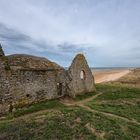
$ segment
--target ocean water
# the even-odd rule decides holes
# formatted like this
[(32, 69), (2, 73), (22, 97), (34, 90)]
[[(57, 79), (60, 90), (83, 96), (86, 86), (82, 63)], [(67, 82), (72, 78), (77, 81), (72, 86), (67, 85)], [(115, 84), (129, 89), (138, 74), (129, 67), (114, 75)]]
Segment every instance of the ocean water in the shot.
[(135, 68), (133, 67), (91, 67), (91, 70), (94, 71), (102, 71), (115, 70), (129, 70), (127, 69), (131, 70)]
[[(127, 69), (131, 70), (136, 68), (134, 67), (91, 67), (90, 69), (93, 71), (102, 71), (115, 70), (129, 70)], [(68, 70), (68, 67), (65, 67), (66, 70)]]

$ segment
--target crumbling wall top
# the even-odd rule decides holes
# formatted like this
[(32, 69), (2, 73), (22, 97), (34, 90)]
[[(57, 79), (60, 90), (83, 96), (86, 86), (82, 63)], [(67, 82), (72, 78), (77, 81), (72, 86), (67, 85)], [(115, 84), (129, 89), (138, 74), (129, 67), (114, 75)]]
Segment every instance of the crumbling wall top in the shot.
[(4, 52), (0, 43), (0, 57), (3, 56), (5, 56)]

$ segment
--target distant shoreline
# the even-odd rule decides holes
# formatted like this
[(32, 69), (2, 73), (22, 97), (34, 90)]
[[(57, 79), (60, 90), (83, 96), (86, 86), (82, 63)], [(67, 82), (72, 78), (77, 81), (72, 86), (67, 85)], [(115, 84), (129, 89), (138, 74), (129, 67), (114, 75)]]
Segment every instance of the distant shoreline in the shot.
[(115, 70), (132, 70), (138, 68), (136, 67), (91, 67), (90, 69), (93, 71), (102, 71)]
[(95, 79), (95, 83), (98, 83), (109, 82), (117, 80), (123, 76), (124, 76), (132, 71), (134, 68), (124, 68), (120, 69), (116, 68), (115, 70), (115, 68), (111, 69), (112, 68), (108, 69), (110, 68), (106, 69), (92, 69), (92, 73), (93, 73)]

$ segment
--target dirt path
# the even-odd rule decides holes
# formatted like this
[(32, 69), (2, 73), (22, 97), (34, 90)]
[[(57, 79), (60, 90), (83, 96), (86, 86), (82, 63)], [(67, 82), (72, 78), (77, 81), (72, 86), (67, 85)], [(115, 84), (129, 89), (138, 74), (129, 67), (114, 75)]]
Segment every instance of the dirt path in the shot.
[(92, 109), (89, 107), (82, 104), (77, 105), (81, 107), (82, 107), (89, 111), (94, 113), (98, 113), (102, 114), (106, 116), (115, 117), (113, 118), (121, 119), (127, 122), (132, 123), (139, 125), (140, 125), (140, 123), (134, 120), (130, 120), (127, 118), (117, 115), (111, 113), (107, 113), (105, 112), (99, 111)]
[(96, 94), (96, 95), (89, 98), (85, 99), (81, 101), (68, 103), (62, 102), (64, 105), (69, 106), (79, 106), (84, 108), (89, 111), (94, 113), (98, 113), (102, 114), (106, 116), (109, 116), (114, 118), (121, 119), (127, 122), (132, 123), (139, 125), (140, 125), (140, 123), (135, 120), (131, 120), (127, 118), (117, 115), (110, 113), (103, 112), (101, 111), (95, 110), (85, 105), (85, 103), (86, 103), (95, 99), (99, 96), (103, 94), (104, 93), (100, 93)]
[(103, 94), (103, 92), (102, 94), (101, 92), (89, 98), (85, 99), (81, 101), (78, 101), (77, 104), (86, 104), (84, 103), (89, 102), (95, 99), (99, 96)]
[[(1, 119), (0, 117), (0, 123), (9, 122), (16, 121), (14, 120), (27, 119), (37, 115), (40, 115), (47, 112), (52, 111), (56, 111), (56, 109), (44, 109), (46, 110), (42, 110), (35, 112), (23, 115), (19, 117), (13, 118), (9, 120), (10, 119), (6, 119), (2, 117)], [(98, 93), (100, 94), (96, 94), (96, 95), (81, 101), (79, 101), (77, 102), (72, 100), (71, 102), (69, 99), (69, 102), (65, 102), (61, 100), (60, 101), (61, 103), (67, 106), (80, 106), (78, 105), (83, 104), (92, 100), (96, 98), (103, 93)]]
[[(105, 112), (92, 109), (84, 104), (95, 99), (99, 96), (103, 94), (104, 93), (99, 93), (93, 96), (88, 98), (81, 101), (77, 101), (67, 102), (59, 101), (62, 103), (66, 106), (78, 106), (84, 108), (89, 111), (95, 113), (99, 113), (104, 115), (107, 116), (119, 119), (121, 119), (127, 122), (135, 124), (140, 125), (140, 123), (135, 120), (131, 120), (127, 118), (117, 115), (111, 113), (107, 113)], [(52, 111), (56, 111), (54, 110), (59, 111), (55, 109), (45, 109), (47, 110), (42, 110), (34, 113), (26, 114), (22, 116), (15, 118), (14, 118), (10, 120), (0, 120), (0, 123), (9, 122), (15, 121), (17, 120), (24, 119), (28, 120), (27, 119), (37, 115), (40, 115), (47, 112)]]
[(27, 114), (17, 117), (10, 119), (0, 119), (0, 123), (10, 122), (19, 120), (23, 119), (26, 120), (35, 116), (45, 114), (43, 113), (54, 111), (59, 111), (55, 109), (44, 109), (46, 110), (42, 110), (35, 112)]
[(76, 106), (80, 104), (85, 104), (85, 103), (93, 100), (99, 96), (103, 94), (104, 93), (99, 93), (91, 97), (84, 99), (80, 101), (68, 100), (60, 100), (61, 103), (67, 106)]

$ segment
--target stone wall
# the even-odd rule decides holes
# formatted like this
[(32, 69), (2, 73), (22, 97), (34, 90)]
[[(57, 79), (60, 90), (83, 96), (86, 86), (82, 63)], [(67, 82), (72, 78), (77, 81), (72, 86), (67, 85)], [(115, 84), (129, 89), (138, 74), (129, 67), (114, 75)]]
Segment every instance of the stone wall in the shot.
[(14, 70), (16, 69), (5, 70), (3, 67), (3, 72), (1, 68), (0, 79), (0, 108), (5, 108), (0, 111), (0, 114), (2, 114), (4, 109), (4, 110), (9, 111), (11, 106), (15, 108), (20, 107), (22, 107), (29, 104), (42, 101), (45, 100), (57, 98), (67, 93), (67, 84), (68, 76), (66, 71), (62, 69), (62, 70), (55, 70), (42, 69), (44, 70), (36, 69), (20, 69)]
[(95, 87), (94, 78), (91, 71), (83, 54), (78, 54), (74, 59), (68, 71), (69, 71), (69, 75), (70, 75), (72, 80), (69, 86), (70, 86), (71, 90), (71, 93), (69, 93), (73, 96), (84, 93), (93, 92), (96, 90)]
[(0, 56), (4, 56), (5, 55), (1, 45), (0, 43)]
[(3, 50), (0, 50), (1, 55), (0, 56), (0, 115), (1, 115), (9, 111), (12, 111), (14, 107), (15, 108), (23, 107), (30, 104), (47, 100), (52, 99), (58, 98), (62, 96), (67, 95), (74, 97), (79, 94), (91, 92), (95, 92), (94, 78), (85, 58), (82, 54), (77, 55), (73, 61), (70, 67), (67, 71), (63, 68), (55, 63), (52, 62), (47, 59), (43, 58), (36, 57), (28, 55), (17, 55), (5, 56)]

